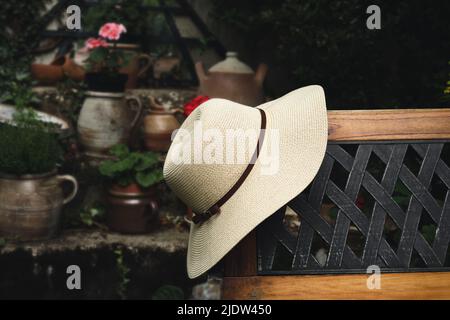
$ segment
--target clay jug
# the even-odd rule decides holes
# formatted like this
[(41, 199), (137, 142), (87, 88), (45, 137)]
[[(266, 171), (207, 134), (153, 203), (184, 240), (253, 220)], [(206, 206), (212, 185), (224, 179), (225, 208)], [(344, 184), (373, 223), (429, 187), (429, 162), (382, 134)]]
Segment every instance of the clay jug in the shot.
[[(140, 120), (143, 110), (141, 102), (139, 98), (132, 96), (127, 96), (123, 93), (115, 93), (88, 91), (79, 116), (78, 123), (78, 131), (81, 145), (84, 149), (87, 156), (93, 158), (103, 158), (107, 155), (110, 148), (119, 143), (128, 143), (132, 132)], [(131, 103), (136, 104), (134, 109), (130, 107)]]
[(168, 150), (170, 146), (173, 131), (179, 128), (180, 124), (175, 115), (177, 113), (181, 113), (184, 111), (179, 108), (170, 109), (168, 110), (156, 102), (153, 97), (149, 97), (150, 103), (150, 109), (149, 114), (144, 117), (144, 125), (145, 145), (148, 150), (164, 152)]
[[(128, 79), (125, 85), (125, 89), (134, 89), (138, 87), (138, 82), (139, 78), (143, 77), (148, 70), (152, 65), (154, 59), (150, 56), (146, 54), (140, 52), (140, 46), (135, 44), (128, 44), (120, 43), (116, 45), (117, 50), (118, 49), (125, 52), (125, 54), (129, 57), (129, 61), (126, 65), (119, 69), (119, 73), (126, 74), (128, 75)], [(80, 65), (84, 66), (86, 60), (89, 56), (89, 52), (84, 48), (82, 48), (77, 50), (75, 54), (74, 61)]]
[(264, 102), (264, 96), (262, 87), (267, 71), (267, 66), (264, 64), (260, 64), (255, 74), (252, 69), (239, 60), (236, 52), (227, 52), (226, 59), (218, 63), (210, 68), (208, 74), (205, 73), (203, 66), (201, 62), (196, 63), (196, 71), (200, 83), (198, 95), (205, 95), (214, 98), (222, 98), (230, 100), (250, 106), (256, 106)]
[(62, 80), (66, 77), (76, 81), (80, 81), (84, 80), (85, 73), (84, 68), (77, 64), (67, 55), (65, 56), (61, 56), (52, 61), (50, 64), (43, 64), (33, 63), (31, 66), (31, 74), (33, 79), (37, 80), (39, 84), (46, 85), (53, 85)]
[(119, 72), (124, 73), (128, 75), (128, 79), (125, 86), (125, 89), (134, 89), (138, 87), (138, 82), (139, 78), (143, 77), (147, 71), (153, 63), (153, 58), (146, 54), (139, 52), (141, 46), (133, 44), (118, 44), (117, 47), (118, 48), (125, 52), (125, 54), (129, 55), (130, 57), (128, 64), (120, 69)]
[(132, 184), (126, 187), (121, 187), (117, 185), (111, 186), (108, 190), (106, 199), (107, 203), (107, 209), (106, 220), (109, 228), (117, 232), (133, 234), (144, 233), (152, 229), (157, 225), (158, 211), (158, 203), (156, 199), (156, 189), (152, 187), (144, 189), (140, 188), (137, 184)]
[[(38, 175), (30, 175), (16, 176), (0, 174), (0, 236), (13, 237), (17, 237), (21, 240), (32, 240), (48, 238), (53, 236), (57, 233), (59, 225), (62, 206), (72, 200), (76, 195), (78, 188), (78, 183), (74, 177), (67, 175), (57, 175), (55, 171), (50, 173)], [(62, 185), (64, 181), (72, 182), (73, 186), (72, 192), (68, 195), (64, 197)]]

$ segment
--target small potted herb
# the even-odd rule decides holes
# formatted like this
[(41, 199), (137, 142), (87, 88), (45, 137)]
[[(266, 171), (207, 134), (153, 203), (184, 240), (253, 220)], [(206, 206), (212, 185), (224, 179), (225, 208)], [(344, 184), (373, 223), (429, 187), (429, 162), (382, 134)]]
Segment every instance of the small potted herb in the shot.
[[(0, 123), (0, 236), (16, 238), (23, 240), (31, 240), (51, 237), (58, 231), (61, 209), (63, 205), (72, 200), (76, 193), (78, 188), (77, 182), (74, 177), (67, 175), (58, 175), (56, 168), (61, 158), (61, 151), (54, 125), (40, 121), (36, 112), (30, 108), (17, 109), (12, 121)], [(74, 185), (73, 190), (68, 196), (64, 196), (61, 182), (69, 181)]]
[(108, 178), (110, 183), (107, 192), (107, 208), (106, 217), (108, 226), (113, 230), (125, 233), (143, 233), (149, 230), (149, 224), (157, 217), (158, 206), (155, 185), (163, 180), (162, 170), (160, 166), (157, 154), (152, 152), (130, 152), (127, 146), (120, 144), (113, 147), (109, 152), (115, 159), (103, 161), (99, 166), (99, 170), (102, 175)]

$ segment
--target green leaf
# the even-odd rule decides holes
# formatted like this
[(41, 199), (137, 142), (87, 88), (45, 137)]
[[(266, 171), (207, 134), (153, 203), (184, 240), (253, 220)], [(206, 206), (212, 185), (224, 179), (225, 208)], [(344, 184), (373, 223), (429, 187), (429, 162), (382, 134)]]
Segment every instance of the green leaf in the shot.
[(398, 204), (401, 205), (408, 205), (409, 201), (409, 197), (401, 196), (393, 196), (394, 201)]
[(410, 195), (410, 191), (409, 190), (404, 184), (400, 183), (395, 186), (395, 192), (399, 193), (399, 194), (404, 196), (408, 196)]
[(135, 166), (136, 171), (143, 171), (150, 168), (158, 163), (158, 155), (154, 153), (150, 152), (148, 152), (141, 155), (139, 163)]
[(136, 174), (136, 180), (139, 185), (145, 188), (149, 187), (163, 180), (163, 175), (161, 170), (157, 170), (159, 171), (151, 171), (149, 172), (141, 171)]
[(114, 173), (115, 173), (114, 168), (115, 161), (111, 160), (105, 160), (100, 164), (99, 169), (100, 173), (105, 176), (112, 177), (113, 177)]
[(421, 229), (421, 232), (426, 240), (431, 244), (434, 240), (436, 232), (436, 226), (432, 224), (428, 225), (424, 225)]
[(0, 238), (0, 248), (4, 247), (6, 244), (6, 239), (2, 238)]
[(114, 156), (118, 158), (122, 158), (126, 157), (129, 153), (129, 149), (126, 145), (122, 144), (118, 144), (111, 148), (109, 153)]
[(83, 210), (84, 211), (80, 212), (80, 218), (83, 223), (88, 226), (92, 226), (92, 225), (94, 221), (92, 216), (89, 211)]
[(164, 285), (156, 290), (153, 294), (152, 296), (152, 300), (180, 300), (184, 299), (184, 293), (182, 289), (176, 286), (170, 285)]

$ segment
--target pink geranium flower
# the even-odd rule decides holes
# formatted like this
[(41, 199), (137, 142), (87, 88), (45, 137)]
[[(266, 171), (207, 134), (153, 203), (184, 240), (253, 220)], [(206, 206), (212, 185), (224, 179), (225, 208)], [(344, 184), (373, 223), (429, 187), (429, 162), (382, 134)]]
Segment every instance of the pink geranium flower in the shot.
[(108, 47), (108, 43), (104, 40), (99, 38), (88, 38), (85, 44), (86, 48), (90, 50), (100, 47)]
[(99, 31), (99, 35), (104, 38), (111, 40), (118, 40), (120, 37), (122, 33), (126, 33), (127, 30), (123, 24), (115, 23), (111, 22), (105, 24), (101, 27)]

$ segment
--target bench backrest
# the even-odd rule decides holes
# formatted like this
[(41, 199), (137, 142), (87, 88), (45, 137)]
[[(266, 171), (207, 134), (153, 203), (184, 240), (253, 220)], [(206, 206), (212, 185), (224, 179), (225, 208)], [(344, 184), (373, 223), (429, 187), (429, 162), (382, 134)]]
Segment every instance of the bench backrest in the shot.
[(450, 254), (447, 254), (450, 234), (450, 109), (406, 109), (402, 110), (332, 111), (328, 113), (329, 125), (329, 142), (326, 156), (317, 176), (308, 188), (264, 222), (241, 242), (225, 259), (225, 276), (238, 277), (264, 275), (324, 274), (337, 273), (366, 273), (369, 266), (390, 272), (419, 271), (450, 271)]

